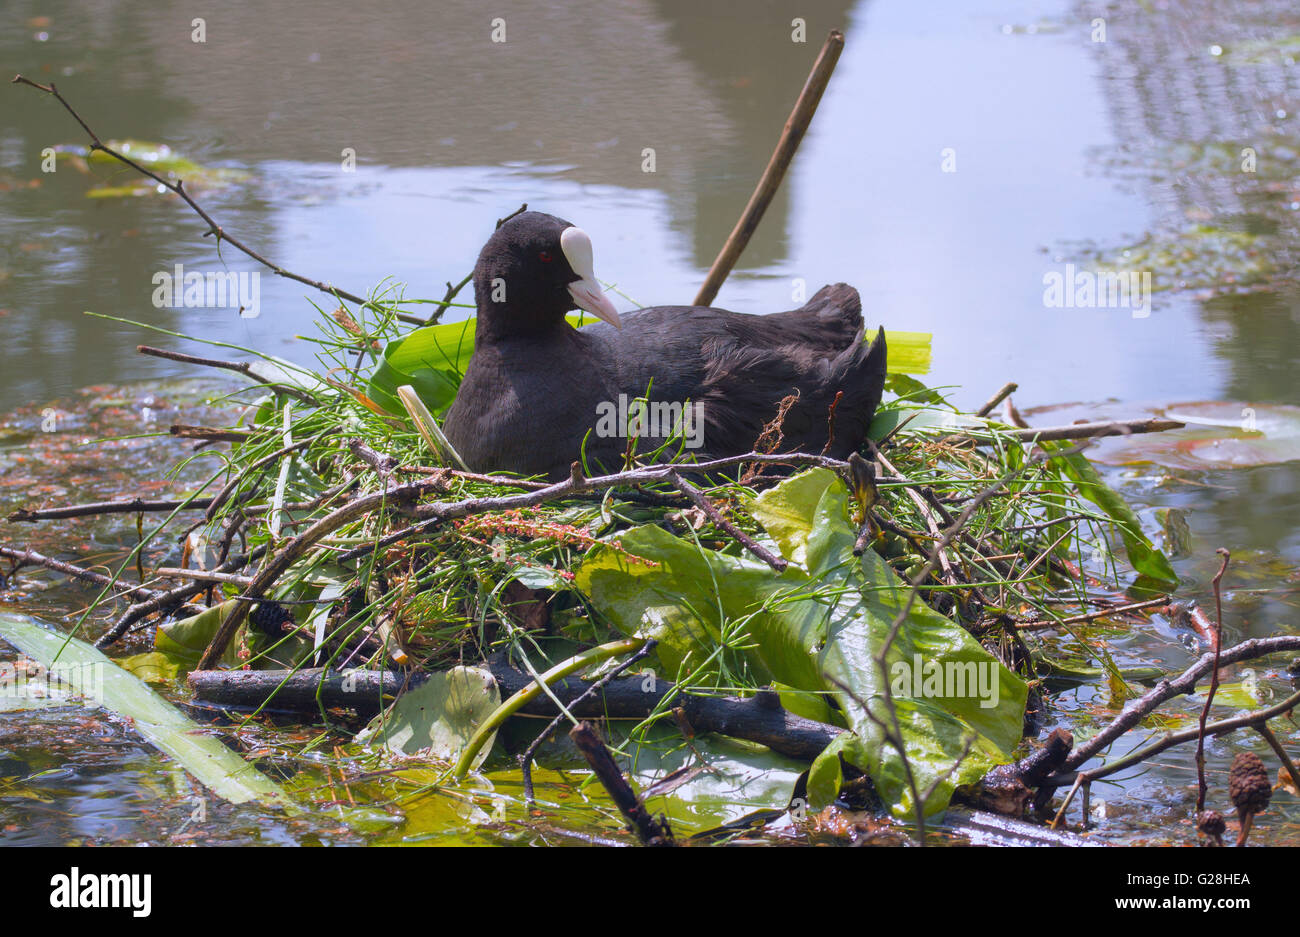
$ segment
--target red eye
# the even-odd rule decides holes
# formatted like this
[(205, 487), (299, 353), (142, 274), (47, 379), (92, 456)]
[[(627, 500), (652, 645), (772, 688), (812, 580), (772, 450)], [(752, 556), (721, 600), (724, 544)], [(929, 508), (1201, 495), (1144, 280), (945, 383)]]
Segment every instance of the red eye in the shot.
[(551, 253), (547, 251), (541, 251), (538, 255), (538, 259), (545, 263), (548, 263), (552, 261), (553, 257)]

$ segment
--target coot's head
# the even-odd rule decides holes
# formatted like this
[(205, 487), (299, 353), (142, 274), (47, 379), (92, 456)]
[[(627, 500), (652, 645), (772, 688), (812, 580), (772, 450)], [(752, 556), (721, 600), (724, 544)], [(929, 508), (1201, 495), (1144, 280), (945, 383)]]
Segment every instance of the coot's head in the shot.
[(618, 314), (594, 277), (592, 241), (583, 230), (562, 219), (540, 212), (524, 212), (504, 223), (484, 245), (475, 268), (474, 277), (480, 332), (497, 336), (534, 333), (558, 326), (567, 312), (579, 307), (616, 327), (621, 327)]

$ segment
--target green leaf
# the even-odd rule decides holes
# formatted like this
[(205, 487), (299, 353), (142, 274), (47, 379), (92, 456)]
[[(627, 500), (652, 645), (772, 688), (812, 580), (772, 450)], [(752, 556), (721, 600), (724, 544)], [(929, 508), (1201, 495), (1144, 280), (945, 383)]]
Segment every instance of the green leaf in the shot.
[[(910, 588), (876, 552), (867, 549), (859, 559), (852, 554), (856, 531), (848, 520), (848, 492), (831, 471), (816, 469), (804, 474), (817, 478), (822, 492), (810, 514), (811, 490), (793, 478), (763, 493), (754, 507), (754, 516), (765, 525), (775, 514), (788, 528), (795, 509), (804, 510), (807, 571), (814, 582), (824, 587), (833, 583), (839, 595), (828, 629), (822, 663), (827, 674), (849, 687), (862, 702), (882, 694), (880, 669), (872, 661), (885, 642), (892, 623), (906, 604)], [(1027, 687), (959, 626), (918, 600), (914, 602), (886, 660), (892, 688), (901, 696), (923, 696), (958, 716), (1008, 752), (1020, 742)], [(842, 707), (850, 716), (850, 725), (861, 730), (862, 718), (855, 723), (852, 713), (862, 708), (850, 699), (841, 698)], [(938, 672), (954, 679), (930, 680)]]
[[(185, 619), (162, 625), (155, 631), (155, 651), (122, 659), (122, 665), (144, 679), (156, 682), (178, 679), (193, 669), (212, 640), (226, 615), (239, 603), (232, 599)], [(247, 651), (253, 669), (275, 669), (295, 666), (305, 661), (312, 651), (311, 642), (300, 633), (274, 641), (246, 622), (228, 644), (221, 658), (221, 663), (231, 668), (243, 666), (245, 661), (241, 656), (241, 648)]]
[(665, 813), (677, 833), (699, 831), (737, 820), (755, 811), (769, 808), (784, 809), (790, 801), (790, 794), (806, 765), (756, 744), (718, 736), (699, 736), (688, 746), (682, 745), (680, 732), (671, 720), (651, 726), (636, 739), (621, 738), (616, 725), (611, 724), (611, 744), (621, 742), (619, 750), (626, 753), (629, 776), (639, 793), (676, 771), (701, 767), (705, 770), (687, 770), (685, 782), (675, 785), (669, 794), (647, 798), (647, 803), (656, 814)]
[[(851, 551), (857, 532), (848, 519), (848, 492), (831, 471), (817, 469), (792, 477), (762, 495), (752, 511), (792, 563), (782, 574), (750, 557), (721, 554), (682, 540), (656, 527), (635, 528), (585, 559), (575, 582), (600, 613), (625, 633), (658, 639), (657, 655), (668, 672), (699, 679), (724, 676), (723, 667), (743, 666), (751, 679), (833, 697), (856, 735), (857, 746), (844, 749), (857, 767), (885, 780), (902, 776), (901, 756), (891, 747), (882, 748), (879, 730), (862, 708), (884, 704), (884, 675), (874, 660), (908, 594), (908, 586), (871, 550), (858, 559)], [(949, 772), (969, 737), (973, 746), (952, 780), (940, 783), (926, 809), (941, 810), (955, 784), (1004, 760), (1020, 740), (1027, 686), (954, 623), (917, 601), (885, 659), (890, 688), (900, 698), (899, 710), (905, 750), (916, 774), (933, 783)], [(906, 814), (909, 800), (895, 785), (889, 806)], [(726, 654), (717, 653), (725, 631), (731, 636)]]
[[(379, 715), (356, 738), (357, 744), (380, 745), (395, 753), (410, 755), (425, 752), (450, 761), (462, 751), (478, 727), (501, 703), (500, 692), (489, 671), (470, 667), (456, 667), (444, 672), (433, 673), (425, 683), (401, 695), (389, 711)], [(491, 741), (483, 746), (472, 767), (477, 768), (490, 753)]]
[[(1062, 466), (1063, 472), (1076, 486), (1081, 496), (1098, 507), (1117, 524), (1130, 562), (1138, 572), (1156, 585), (1167, 588), (1177, 587), (1179, 580), (1169, 561), (1162, 552), (1156, 549), (1142, 531), (1139, 519), (1125, 500), (1106, 484), (1089, 460), (1081, 453), (1054, 456), (1053, 461)], [(1066, 449), (1067, 444), (1046, 442), (1041, 445), (1049, 451)]]
[(397, 387), (410, 384), (427, 407), (436, 413), (444, 411), (451, 405), (473, 352), (475, 320), (471, 318), (462, 322), (448, 323), (420, 328), (388, 344), (365, 392), (369, 398), (396, 415), (405, 416), (406, 410), (397, 395)]
[(932, 333), (910, 332), (887, 330), (886, 337), (888, 352), (887, 373), (923, 375), (929, 372), (931, 364)]
[[(914, 781), (919, 792), (926, 795), (924, 814), (929, 816), (942, 812), (947, 806), (956, 787), (977, 782), (993, 766), (1008, 761), (1006, 754), (985, 738), (976, 734), (956, 717), (925, 700), (896, 699), (896, 711)], [(872, 724), (862, 737), (847, 733), (828, 746), (828, 751), (838, 748), (844, 758), (869, 774), (879, 795), (897, 817), (907, 818), (915, 815), (915, 802), (903, 763), (892, 746), (886, 743), (879, 728)], [(883, 719), (889, 719), (882, 706), (877, 714)], [(973, 743), (966, 751), (968, 739)]]
[(236, 804), (256, 800), (265, 804), (294, 809), (294, 805), (281, 788), (135, 678), (89, 644), (40, 627), (33, 620), (0, 614), (0, 637), (57, 674), (77, 692), (131, 720), (134, 729), (157, 748), (174, 759), (214, 793)]
[(826, 748), (814, 761), (809, 771), (806, 788), (808, 804), (814, 810), (822, 809), (832, 803), (838, 795), (842, 782), (842, 772), (839, 749), (832, 745)]

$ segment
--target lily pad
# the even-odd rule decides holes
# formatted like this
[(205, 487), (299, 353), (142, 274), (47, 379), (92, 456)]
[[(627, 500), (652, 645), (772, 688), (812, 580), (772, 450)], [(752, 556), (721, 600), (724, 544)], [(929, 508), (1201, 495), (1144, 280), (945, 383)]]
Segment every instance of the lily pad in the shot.
[[(247, 179), (250, 173), (238, 169), (205, 167), (175, 152), (168, 145), (136, 140), (109, 140), (105, 145), (142, 166), (170, 180), (183, 179), (187, 189), (222, 186)], [(143, 196), (166, 191), (155, 181), (139, 174), (102, 150), (90, 150), (85, 145), (64, 145), (55, 146), (56, 159), (66, 161), (83, 173), (89, 173), (92, 166), (120, 169), (124, 175), (114, 175), (111, 183), (97, 184), (86, 191), (89, 198), (114, 198)]]
[[(491, 674), (484, 670), (470, 667), (456, 667), (444, 672), (434, 673), (420, 686), (400, 696), (390, 711), (380, 715), (355, 738), (359, 744), (380, 745), (395, 753), (409, 755), (424, 753), (450, 761), (463, 750), (477, 729), (501, 703), (500, 692)], [(482, 747), (472, 767), (477, 768), (490, 753), (490, 741)]]
[(1118, 464), (1152, 462), (1174, 468), (1198, 470), (1246, 468), (1300, 459), (1300, 407), (1281, 404), (1253, 404), (1230, 402), (1205, 401), (1172, 404), (1155, 411), (1157, 415), (1187, 423), (1186, 429), (1105, 440), (1090, 456), (1100, 461)]

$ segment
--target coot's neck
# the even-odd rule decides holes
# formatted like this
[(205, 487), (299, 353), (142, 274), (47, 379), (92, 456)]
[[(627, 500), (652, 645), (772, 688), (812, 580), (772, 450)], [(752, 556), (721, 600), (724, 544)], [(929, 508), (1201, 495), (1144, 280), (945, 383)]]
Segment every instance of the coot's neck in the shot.
[(568, 308), (573, 308), (567, 293), (553, 297), (518, 293), (510, 295), (510, 282), (486, 273), (476, 273), (474, 283), (477, 311), (475, 340), (477, 345), (520, 337), (535, 339), (572, 330), (565, 317)]

